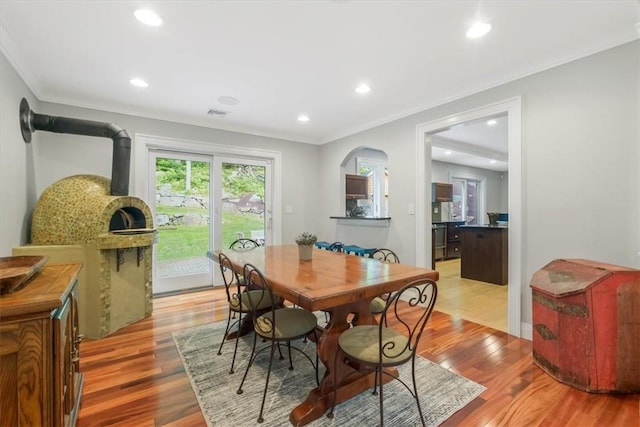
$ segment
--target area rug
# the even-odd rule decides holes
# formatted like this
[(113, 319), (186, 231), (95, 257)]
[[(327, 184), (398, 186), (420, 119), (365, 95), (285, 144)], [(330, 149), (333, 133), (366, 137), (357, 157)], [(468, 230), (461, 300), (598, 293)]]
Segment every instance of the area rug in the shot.
[[(251, 334), (240, 339), (234, 374), (229, 374), (234, 341), (225, 342), (221, 356), (216, 354), (224, 331), (225, 322), (216, 322), (173, 333), (176, 345), (208, 426), (290, 426), (289, 415), (292, 409), (305, 399), (311, 387), (315, 386), (315, 375), (310, 363), (302, 356), (294, 352), (294, 371), (288, 370), (288, 360), (275, 359), (266, 400), (263, 424), (257, 423), (268, 363), (268, 351), (263, 352), (251, 368), (241, 395), (235, 394), (244, 373), (253, 338)], [(437, 426), (470, 402), (484, 391), (484, 387), (423, 358), (419, 357), (416, 363), (416, 375), (423, 413), (427, 426)], [(325, 416), (307, 425), (311, 427), (340, 426), (355, 427), (379, 425), (379, 397), (366, 392), (336, 406), (334, 419), (329, 419)], [(384, 386), (384, 407), (385, 425), (402, 427), (421, 425), (415, 402), (407, 390), (397, 381), (392, 381)], [(298, 341), (294, 344), (309, 353), (315, 361), (315, 343)], [(409, 363), (399, 368), (401, 378), (411, 385), (411, 367)], [(321, 367), (320, 378), (324, 372)]]

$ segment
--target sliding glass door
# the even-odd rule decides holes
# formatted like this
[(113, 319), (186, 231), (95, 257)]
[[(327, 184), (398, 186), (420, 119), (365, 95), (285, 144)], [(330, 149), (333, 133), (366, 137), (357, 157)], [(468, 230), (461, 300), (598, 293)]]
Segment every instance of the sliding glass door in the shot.
[(219, 172), (222, 178), (215, 181), (214, 190), (216, 203), (214, 211), (215, 223), (219, 225), (219, 233), (215, 233), (214, 247), (221, 248), (228, 248), (231, 243), (239, 238), (249, 238), (255, 240), (262, 245), (267, 244), (271, 241), (272, 227), (272, 213), (270, 197), (271, 189), (271, 161), (231, 157), (215, 156), (215, 170)]
[(165, 150), (149, 150), (148, 201), (154, 216), (154, 224), (158, 231), (158, 242), (154, 245), (153, 294), (165, 294), (222, 284), (217, 265), (206, 256), (207, 252), (219, 248), (228, 248), (233, 241), (241, 237), (251, 238), (264, 245), (272, 241), (272, 214), (271, 203), (272, 161), (266, 160), (177, 152)]
[(149, 162), (150, 205), (155, 217), (155, 225), (158, 231), (157, 243), (154, 247), (154, 271), (153, 290), (154, 294), (174, 292), (197, 287), (209, 286), (213, 283), (211, 262), (206, 255), (211, 246), (214, 227), (210, 220), (211, 216), (211, 192), (213, 177), (213, 156), (161, 151), (150, 151)]

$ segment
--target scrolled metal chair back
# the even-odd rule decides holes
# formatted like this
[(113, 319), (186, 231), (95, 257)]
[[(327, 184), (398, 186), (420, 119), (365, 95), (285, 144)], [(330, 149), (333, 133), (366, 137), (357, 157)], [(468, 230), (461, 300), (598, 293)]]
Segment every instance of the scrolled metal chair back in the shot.
[(333, 242), (328, 248), (327, 250), (342, 253), (344, 253), (344, 244), (341, 242)]
[(383, 248), (378, 248), (371, 254), (371, 258), (377, 259), (384, 262), (395, 263), (400, 263), (399, 257), (395, 253), (395, 252), (389, 249)]
[(224, 284), (227, 297), (227, 301), (231, 301), (233, 297), (237, 296), (239, 299), (242, 289), (242, 284), (236, 272), (234, 271), (233, 266), (230, 260), (224, 253), (220, 252), (218, 258), (220, 269)]
[(248, 238), (239, 238), (229, 245), (229, 249), (236, 251), (246, 251), (254, 249), (260, 246), (258, 242), (252, 239)]
[[(437, 294), (437, 285), (432, 279), (420, 279), (409, 283), (389, 297), (379, 325), (380, 343), (380, 359), (386, 358), (389, 365), (399, 364), (397, 359), (406, 360), (414, 357), (418, 344), (435, 305)], [(383, 330), (388, 321), (393, 322), (394, 318), (399, 323), (400, 327), (399, 331), (407, 338), (405, 342), (383, 342)], [(415, 310), (407, 310), (405, 303), (414, 308), (418, 308), (422, 310), (418, 316)]]
[[(254, 293), (255, 296), (248, 298), (252, 313), (255, 328), (259, 328), (263, 332), (270, 335), (275, 338), (276, 311), (279, 299), (273, 296), (270, 285), (260, 270), (252, 264), (248, 263), (244, 265), (243, 274), (247, 288), (260, 293), (258, 294)], [(265, 301), (269, 301), (270, 311), (269, 315), (258, 313), (258, 307), (264, 307)]]

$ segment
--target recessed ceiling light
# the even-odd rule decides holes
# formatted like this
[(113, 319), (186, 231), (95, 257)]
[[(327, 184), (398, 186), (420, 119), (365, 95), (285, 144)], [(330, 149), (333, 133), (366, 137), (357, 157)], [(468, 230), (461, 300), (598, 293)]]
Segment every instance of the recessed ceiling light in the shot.
[(497, 163), (497, 160), (492, 159), (491, 161), (490, 159), (490, 163), (493, 164)]
[(497, 121), (495, 119), (491, 119), (487, 121), (487, 125), (489, 126), (493, 126), (497, 124)]
[(236, 98), (231, 96), (221, 96), (217, 98), (218, 102), (224, 105), (235, 105), (239, 104), (240, 100)]
[(363, 83), (364, 84), (361, 84), (355, 88), (355, 92), (363, 94), (366, 93), (370, 92), (371, 89), (370, 88), (368, 85)]
[(476, 23), (471, 27), (470, 27), (466, 33), (467, 38), (478, 38), (483, 36), (487, 34), (491, 29), (491, 25), (487, 23), (480, 22)]
[(129, 81), (130, 83), (131, 84), (137, 87), (146, 88), (150, 85), (145, 81), (141, 79), (137, 78), (134, 78)]
[(298, 121), (303, 122), (307, 122), (309, 121), (309, 117), (306, 115), (302, 115), (298, 116)]
[(452, 151), (448, 151), (450, 150), (446, 151), (443, 153), (446, 155), (451, 155), (452, 153)]
[(141, 22), (147, 25), (152, 26), (160, 26), (163, 24), (163, 20), (154, 12), (148, 9), (139, 9), (134, 12), (135, 17)]

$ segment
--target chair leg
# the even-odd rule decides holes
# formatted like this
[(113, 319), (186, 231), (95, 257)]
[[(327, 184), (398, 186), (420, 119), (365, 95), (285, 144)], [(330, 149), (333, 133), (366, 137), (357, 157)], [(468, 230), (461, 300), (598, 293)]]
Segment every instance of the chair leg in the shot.
[[(316, 359), (315, 366), (316, 382), (319, 387), (319, 358), (318, 351), (316, 351)], [(313, 333), (315, 338), (314, 342), (318, 343), (318, 338), (316, 330), (314, 329)]]
[(289, 365), (289, 370), (294, 370), (293, 363), (292, 365), (291, 347), (291, 342), (289, 341), (287, 341), (288, 354), (289, 358), (290, 366)]
[[(270, 354), (269, 363), (263, 395), (259, 416), (257, 420), (258, 423), (262, 423), (264, 421), (263, 414), (267, 391), (270, 377), (275, 350), (276, 343), (272, 340)], [(279, 343), (278, 346), (279, 348)]]
[(279, 354), (279, 360), (284, 360), (284, 357), (281, 351), (280, 345), (279, 341), (277, 345)]
[(334, 418), (334, 411), (337, 399), (337, 389), (338, 391), (337, 376), (336, 370), (337, 364), (337, 360), (339, 351), (336, 351), (334, 356), (333, 369), (333, 374), (332, 372), (333, 378), (333, 396), (332, 403), (330, 411), (327, 415), (327, 418), (331, 418), (330, 419)]
[(418, 408), (418, 412), (420, 416), (422, 427), (426, 427), (424, 417), (422, 412), (418, 393), (416, 380), (415, 375), (415, 354), (412, 359), (412, 379), (414, 391), (414, 395), (416, 400), (416, 403)]
[(255, 351), (257, 339), (257, 334), (254, 334), (254, 338), (251, 352), (244, 375), (238, 389), (236, 393), (238, 394), (242, 394), (243, 392), (242, 388), (248, 374), (248, 372), (250, 368), (254, 361), (255, 355)]
[(380, 408), (380, 427), (383, 427), (384, 421), (383, 399), (383, 390), (382, 371), (382, 367), (378, 365), (377, 369), (380, 380), (379, 388)]
[(226, 325), (224, 334), (218, 350), (217, 355), (221, 355), (221, 351), (224, 344), (226, 340), (226, 337), (228, 333), (230, 328), (231, 318), (232, 311), (230, 309), (228, 313), (227, 325)]
[(382, 383), (382, 374), (380, 371), (380, 375), (378, 375), (379, 373), (377, 369), (375, 370), (374, 371), (374, 388), (372, 392), (372, 395), (378, 395), (377, 386)]
[[(233, 374), (234, 372), (234, 368), (235, 360), (237, 352), (238, 345), (240, 338), (240, 331), (238, 330), (235, 341), (234, 352), (233, 354), (231, 367), (229, 373), (229, 374)], [(237, 320), (239, 327), (241, 324), (242, 318), (242, 314), (240, 312), (238, 322)]]

